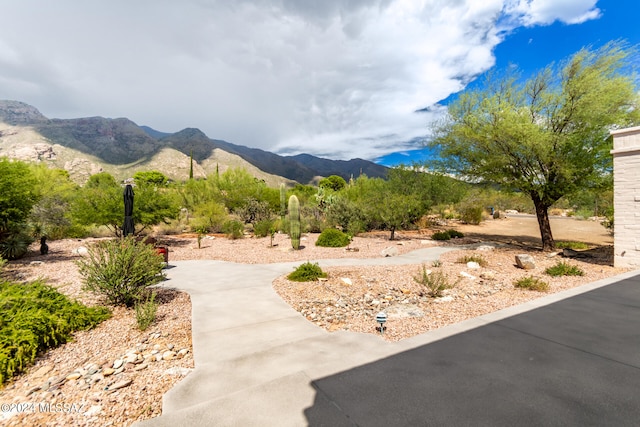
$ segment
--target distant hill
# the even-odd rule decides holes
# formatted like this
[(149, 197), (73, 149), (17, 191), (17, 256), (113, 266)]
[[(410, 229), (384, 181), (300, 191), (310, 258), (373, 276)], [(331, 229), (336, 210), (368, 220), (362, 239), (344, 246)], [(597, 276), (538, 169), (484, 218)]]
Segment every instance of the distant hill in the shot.
[(67, 170), (76, 181), (83, 182), (93, 173), (106, 171), (121, 179), (129, 177), (139, 170), (159, 170), (176, 181), (188, 178), (191, 154), (194, 161), (194, 176), (203, 177), (217, 169), (222, 172), (230, 167), (244, 167), (257, 177), (275, 186), (281, 182), (297, 182), (306, 184), (325, 176), (338, 175), (347, 180), (363, 173), (371, 177), (385, 177), (386, 167), (361, 159), (342, 161), (324, 159), (305, 154), (294, 156), (282, 156), (262, 150), (233, 144), (225, 141), (212, 139), (198, 129), (187, 128), (175, 133), (160, 132), (147, 126), (140, 126), (126, 118), (113, 119), (100, 117), (69, 119), (48, 119), (34, 107), (18, 101), (0, 101), (0, 155), (24, 160), (45, 162)]

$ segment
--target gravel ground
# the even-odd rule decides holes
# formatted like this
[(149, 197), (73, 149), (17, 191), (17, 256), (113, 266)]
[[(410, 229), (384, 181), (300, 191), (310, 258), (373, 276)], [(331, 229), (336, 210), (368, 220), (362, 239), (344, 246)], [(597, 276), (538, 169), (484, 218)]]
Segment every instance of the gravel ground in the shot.
[[(112, 317), (93, 330), (76, 333), (74, 340), (39, 357), (34, 366), (0, 390), (0, 403), (25, 411), (21, 414), (0, 412), (0, 425), (54, 426), (81, 425), (123, 426), (161, 414), (161, 396), (193, 368), (191, 337), (191, 308), (189, 296), (183, 292), (163, 291), (157, 321), (144, 333), (136, 328), (134, 311), (116, 308)], [(568, 260), (531, 250), (537, 266), (532, 272), (515, 268), (514, 256), (524, 249), (496, 243), (494, 250), (462, 249), (442, 255), (440, 266), (427, 265), (423, 267), (435, 272), (440, 270), (454, 287), (444, 292), (444, 298), (430, 298), (414, 278), (423, 268), (419, 265), (392, 267), (373, 266), (328, 268), (328, 280), (310, 283), (291, 282), (282, 277), (275, 280), (273, 286), (279, 295), (309, 320), (330, 331), (340, 329), (375, 334), (373, 316), (383, 309), (389, 316), (385, 339), (395, 341), (436, 328), (540, 297), (542, 293), (515, 289), (512, 283), (520, 277), (533, 275), (549, 283), (552, 293), (626, 271), (610, 267), (611, 247), (604, 246), (590, 252), (592, 257)], [(199, 246), (195, 236), (161, 236), (158, 241), (170, 247), (170, 260), (213, 259), (247, 263), (302, 262), (334, 258), (377, 258), (385, 248), (393, 247), (400, 253), (439, 244), (429, 239), (430, 232), (420, 233), (400, 233), (398, 241), (388, 242), (388, 233), (377, 233), (355, 238), (349, 248), (320, 248), (315, 246), (316, 235), (303, 235), (302, 250), (292, 251), (287, 235), (276, 235), (272, 243), (270, 238), (248, 238), (229, 240), (221, 236), (212, 236), (202, 239)], [(17, 280), (32, 280), (41, 276), (64, 293), (90, 305), (98, 303), (98, 298), (83, 291), (74, 261), (81, 257), (76, 252), (79, 247), (90, 245), (92, 239), (51, 241), (49, 256), (40, 256), (35, 245), (29, 256), (6, 267), (4, 275)], [(544, 270), (561, 259), (584, 270), (584, 276), (553, 278), (544, 274)], [(135, 353), (140, 355), (136, 361), (124, 364), (124, 372), (99, 377), (120, 360)], [(486, 260), (486, 267), (471, 268), (458, 260), (471, 254)], [(181, 349), (187, 354), (147, 363), (153, 352), (163, 354)], [(92, 364), (99, 366), (98, 381), (89, 380)], [(478, 246), (479, 239), (461, 239), (454, 243)], [(59, 381), (80, 369), (81, 378)], [(53, 404), (48, 407), (40, 402)]]

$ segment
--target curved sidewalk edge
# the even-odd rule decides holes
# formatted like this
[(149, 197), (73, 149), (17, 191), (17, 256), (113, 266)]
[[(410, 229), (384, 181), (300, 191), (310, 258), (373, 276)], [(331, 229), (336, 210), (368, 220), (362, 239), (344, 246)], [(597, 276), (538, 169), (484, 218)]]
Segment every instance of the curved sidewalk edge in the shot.
[[(162, 416), (134, 424), (139, 427), (148, 426), (264, 425), (297, 426), (310, 424), (309, 407), (329, 425), (346, 425), (343, 411), (335, 412), (336, 400), (317, 389), (316, 381), (392, 357), (498, 321), (576, 296), (634, 276), (640, 272), (628, 273), (541, 298), (530, 302), (429, 332), (395, 343), (389, 343), (376, 336), (342, 331), (330, 333), (312, 324), (280, 299), (270, 284), (278, 276), (288, 272), (299, 263), (249, 265), (217, 261), (184, 261), (172, 263), (175, 267), (168, 271), (168, 280), (163, 286), (185, 290), (192, 296), (192, 337), (194, 349), (195, 370), (164, 395)], [(458, 248), (433, 247), (394, 257), (375, 259), (318, 260), (321, 266), (418, 264), (435, 260), (444, 252)]]

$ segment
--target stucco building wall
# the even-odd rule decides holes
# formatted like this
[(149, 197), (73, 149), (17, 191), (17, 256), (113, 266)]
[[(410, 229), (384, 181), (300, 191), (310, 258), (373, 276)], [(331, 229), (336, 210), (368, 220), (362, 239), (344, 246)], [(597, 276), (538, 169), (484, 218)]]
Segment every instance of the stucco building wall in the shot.
[(613, 155), (614, 177), (614, 263), (615, 267), (625, 267), (640, 268), (640, 127), (636, 127), (623, 129), (612, 132), (614, 149), (610, 151)]

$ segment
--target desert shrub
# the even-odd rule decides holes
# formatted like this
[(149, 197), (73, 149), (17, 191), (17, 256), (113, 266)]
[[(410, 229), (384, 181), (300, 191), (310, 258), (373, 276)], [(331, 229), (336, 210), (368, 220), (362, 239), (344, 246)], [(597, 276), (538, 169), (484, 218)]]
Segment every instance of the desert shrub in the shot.
[(97, 242), (89, 247), (87, 257), (77, 262), (80, 274), (83, 276), (84, 288), (90, 291), (102, 294), (110, 304), (117, 305), (133, 306), (144, 294), (147, 287), (160, 281), (165, 277), (162, 273), (164, 258), (156, 252), (155, 248), (142, 242), (137, 242), (131, 237), (120, 239), (114, 239)]
[(527, 289), (533, 291), (544, 292), (549, 289), (549, 284), (537, 278), (530, 276), (519, 279), (513, 284), (517, 288)]
[(257, 237), (264, 237), (271, 236), (276, 230), (276, 222), (271, 219), (264, 219), (259, 221), (254, 224), (254, 235)]
[(414, 280), (418, 283), (424, 286), (427, 290), (428, 295), (434, 298), (441, 297), (443, 291), (453, 287), (454, 285), (449, 282), (445, 274), (440, 271), (433, 272), (429, 270), (427, 270), (425, 265), (422, 265), (422, 269), (418, 275), (414, 276)]
[(476, 205), (466, 205), (459, 208), (460, 216), (460, 220), (464, 223), (476, 225), (482, 221), (484, 209), (480, 206)]
[(20, 231), (14, 231), (5, 236), (0, 242), (0, 256), (8, 260), (13, 260), (21, 258), (27, 253), (29, 246), (33, 241), (33, 238), (24, 232)]
[(233, 240), (238, 239), (243, 237), (244, 228), (244, 224), (240, 221), (234, 220), (229, 220), (224, 223), (222, 227), (222, 231), (228, 238)]
[(327, 228), (320, 234), (316, 242), (316, 246), (327, 247), (343, 247), (347, 246), (350, 242), (350, 237), (338, 229), (332, 228)]
[(457, 259), (456, 262), (462, 264), (466, 264), (469, 262), (474, 262), (478, 264), (482, 267), (487, 267), (488, 263), (482, 256), (478, 255), (466, 255), (468, 256), (464, 256)]
[(559, 241), (557, 242), (556, 243), (556, 248), (563, 249), (563, 248), (567, 248), (577, 250), (581, 250), (588, 249), (589, 245), (587, 243), (581, 242), (563, 241)]
[(563, 276), (581, 276), (585, 274), (579, 267), (560, 261), (553, 266), (546, 269), (545, 272), (547, 274), (554, 277)]
[(434, 240), (443, 241), (450, 240), (451, 238), (450, 234), (446, 231), (441, 231), (443, 232), (437, 232), (435, 233), (430, 237)]
[(449, 229), (445, 232), (447, 232), (451, 238), (463, 238), (464, 236), (464, 234), (454, 229)]
[(442, 262), (439, 260), (434, 260), (432, 263), (432, 267), (440, 267), (442, 266)]
[(149, 292), (145, 300), (141, 298), (138, 302), (135, 303), (136, 322), (139, 330), (144, 331), (155, 321), (158, 304), (155, 299), (157, 293), (153, 292)]
[(434, 233), (431, 237), (434, 240), (444, 241), (449, 240), (453, 238), (460, 238), (465, 237), (463, 233), (453, 229), (449, 229), (444, 231)]
[(327, 277), (327, 274), (323, 272), (318, 263), (314, 263), (306, 262), (295, 268), (293, 272), (288, 275), (287, 278), (292, 281), (302, 282), (319, 280), (317, 279), (322, 278)]
[(18, 284), (6, 281), (0, 281), (0, 348), (0, 384), (22, 371), (34, 361), (38, 354), (47, 349), (64, 343), (70, 339), (72, 332), (93, 327), (110, 317), (110, 311), (103, 307), (87, 307), (70, 299), (53, 288), (40, 281)]

